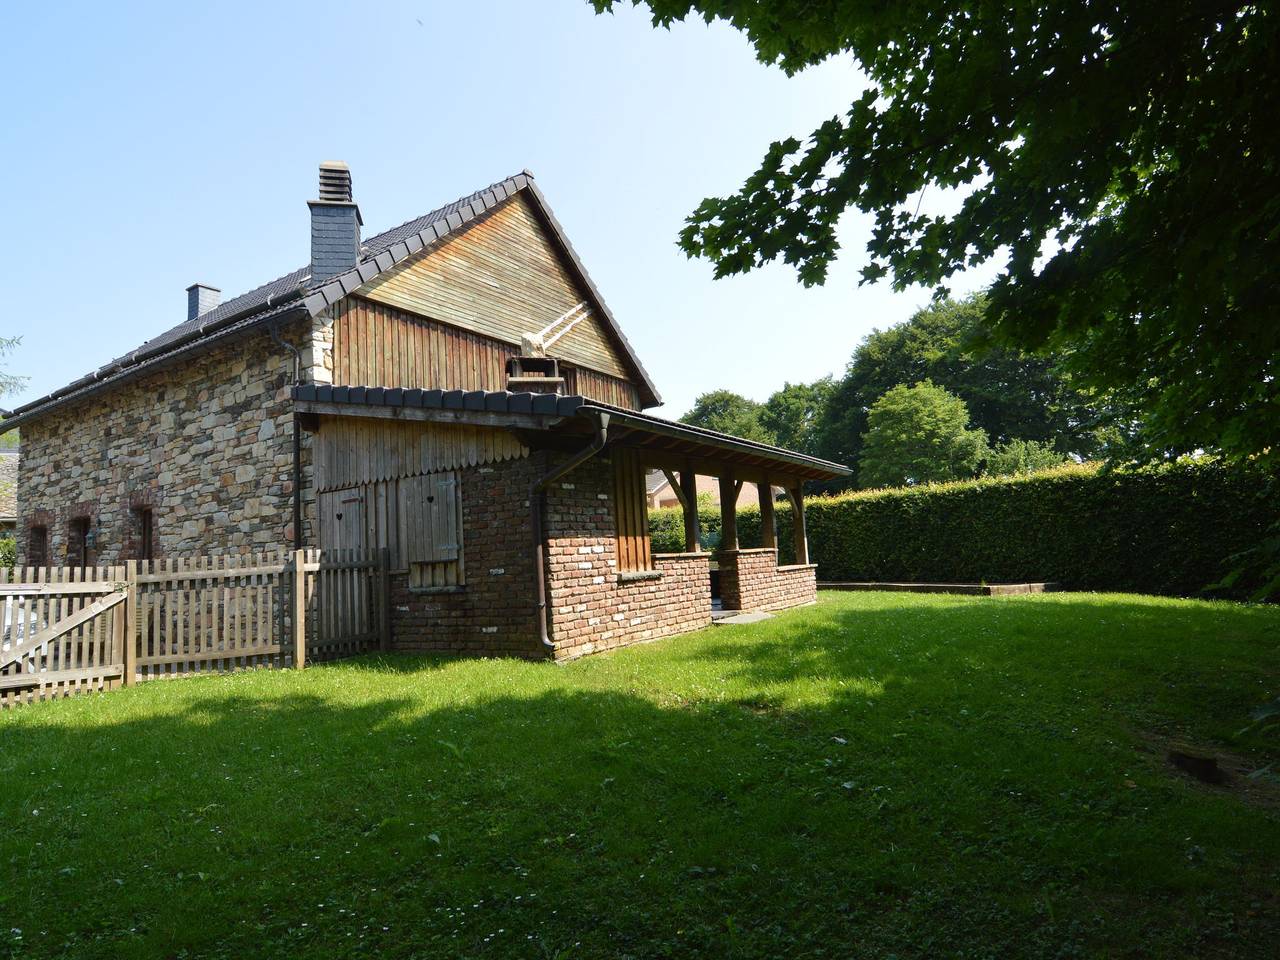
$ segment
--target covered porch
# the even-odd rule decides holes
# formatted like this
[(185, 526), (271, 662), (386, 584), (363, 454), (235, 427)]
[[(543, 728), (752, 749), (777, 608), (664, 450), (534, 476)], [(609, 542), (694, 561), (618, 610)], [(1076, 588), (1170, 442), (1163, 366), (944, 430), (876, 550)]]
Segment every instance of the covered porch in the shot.
[[(721, 610), (736, 612), (776, 610), (813, 601), (816, 590), (816, 567), (809, 555), (805, 514), (804, 481), (830, 479), (849, 474), (846, 467), (796, 452), (630, 411), (600, 410), (608, 416), (609, 447), (616, 464), (621, 464), (618, 477), (642, 477), (650, 470), (661, 470), (678, 497), (683, 520), (685, 557), (709, 554), (713, 603)], [(647, 513), (628, 523), (626, 509), (637, 499), (633, 492), (620, 488), (627, 481), (619, 480), (619, 568), (653, 566), (643, 552), (648, 549), (649, 534)], [(718, 482), (720, 520), (719, 543), (707, 544), (702, 539), (697, 496), (697, 477), (714, 477)], [(744, 548), (739, 540), (738, 503), (753, 499), (760, 505), (760, 545)], [(780, 549), (776, 507), (781, 495), (791, 506), (790, 551)], [(790, 553), (790, 563), (779, 563), (780, 553)]]

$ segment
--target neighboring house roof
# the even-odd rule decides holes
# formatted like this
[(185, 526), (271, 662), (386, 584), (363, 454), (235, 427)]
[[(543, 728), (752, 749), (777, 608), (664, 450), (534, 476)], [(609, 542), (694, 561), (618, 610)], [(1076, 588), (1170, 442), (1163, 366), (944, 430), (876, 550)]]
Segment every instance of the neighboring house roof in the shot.
[(775, 469), (807, 479), (827, 480), (850, 475), (851, 470), (846, 466), (774, 446), (621, 408), (585, 397), (501, 391), (428, 390), (304, 384), (293, 387), (292, 396), (297, 403), (345, 407), (358, 416), (360, 407), (418, 408), (428, 410), (527, 415), (531, 428), (546, 418), (556, 418), (561, 424), (576, 420), (576, 426), (608, 413), (612, 430), (616, 426), (635, 434), (664, 452), (703, 455), (760, 469)]
[(658, 493), (664, 487), (669, 484), (664, 473), (660, 470), (653, 470), (648, 473), (646, 479), (646, 493), (651, 496)]
[(17, 513), (17, 488), (19, 461), (18, 449), (0, 449), (0, 522), (9, 522), (16, 521)]
[(514, 194), (524, 191), (549, 228), (549, 232), (592, 299), (607, 331), (635, 373), (642, 398), (648, 407), (662, 402), (659, 393), (581, 262), (528, 170), (453, 201), (431, 212), (362, 241), (361, 258), (354, 269), (323, 284), (311, 284), (309, 267), (303, 267), (225, 302), (197, 318), (183, 322), (71, 384), (17, 408), (0, 425), (0, 434), (61, 404), (98, 391), (209, 345), (231, 334), (304, 310), (313, 317), (372, 279), (440, 239), (453, 234)]

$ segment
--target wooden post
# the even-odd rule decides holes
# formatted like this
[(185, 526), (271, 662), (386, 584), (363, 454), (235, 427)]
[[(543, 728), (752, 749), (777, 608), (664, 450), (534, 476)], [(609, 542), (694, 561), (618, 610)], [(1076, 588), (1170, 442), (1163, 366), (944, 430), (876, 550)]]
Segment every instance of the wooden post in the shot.
[(773, 492), (772, 486), (767, 482), (757, 484), (760, 508), (762, 546), (766, 548), (777, 548), (777, 534)]
[(125, 567), (126, 593), (124, 622), (121, 639), (122, 684), (126, 686), (132, 685), (136, 679), (137, 640), (137, 560), (127, 560)]
[(390, 587), (389, 579), (390, 557), (390, 550), (384, 547), (379, 550), (378, 583), (378, 603), (380, 650), (385, 653), (391, 651)]
[(306, 617), (305, 572), (306, 550), (294, 550), (293, 555), (294, 583), (293, 588), (293, 625), (294, 665), (295, 669), (301, 669), (305, 666), (306, 644)]
[(788, 489), (788, 494), (791, 500), (793, 508), (793, 531), (795, 558), (795, 564), (809, 564), (809, 557), (802, 485), (798, 484)]
[(720, 550), (735, 551), (739, 548), (736, 523), (736, 499), (740, 489), (735, 482), (733, 473), (730, 469), (724, 468), (719, 479), (719, 487), (721, 503), (721, 531)]
[(697, 498), (697, 476), (691, 467), (687, 466), (680, 474), (680, 486), (682, 493), (685, 540), (685, 551), (691, 553), (700, 552), (700, 521)]

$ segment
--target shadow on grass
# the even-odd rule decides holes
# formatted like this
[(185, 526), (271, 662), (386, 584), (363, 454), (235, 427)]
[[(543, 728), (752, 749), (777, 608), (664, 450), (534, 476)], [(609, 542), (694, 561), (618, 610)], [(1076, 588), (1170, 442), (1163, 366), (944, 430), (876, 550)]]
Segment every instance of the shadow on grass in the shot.
[[(377, 657), (306, 673), (191, 686), (192, 695), (156, 705), (145, 689), (120, 696), (118, 710), (48, 710), (38, 722), (0, 725), (0, 955), (27, 956), (840, 956), (883, 953), (1060, 956), (1060, 951), (1270, 956), (1277, 930), (1277, 907), (1265, 892), (1280, 859), (1274, 821), (1135, 768), (1132, 751), (1114, 745), (1098, 683), (1085, 687), (1073, 668), (1029, 698), (1000, 676), (1055, 676), (1050, 664), (1010, 652), (1040, 626), (1041, 610), (961, 604), (865, 610), (815, 608), (756, 635), (719, 631), (686, 653), (676, 644), (643, 652), (699, 668), (698, 683), (737, 676), (726, 696), (680, 697), (665, 706), (643, 696), (576, 687), (574, 671), (530, 666), (502, 692), (484, 688), (483, 663)], [(1068, 649), (1106, 632), (1085, 603), (1058, 615)], [(852, 680), (885, 677), (883, 695), (873, 696)], [(1142, 611), (1105, 606), (1105, 617), (1136, 618)], [(809, 683), (821, 694), (794, 706)], [(986, 636), (1004, 619), (1004, 639)]]

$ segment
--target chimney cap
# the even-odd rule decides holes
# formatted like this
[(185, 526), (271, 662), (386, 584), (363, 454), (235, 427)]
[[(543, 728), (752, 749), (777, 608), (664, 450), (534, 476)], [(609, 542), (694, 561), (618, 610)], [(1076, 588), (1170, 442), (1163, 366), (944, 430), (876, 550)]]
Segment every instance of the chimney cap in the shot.
[(324, 161), (319, 166), (319, 201), (330, 203), (353, 203), (351, 174), (348, 165), (341, 161)]
[(185, 287), (187, 293), (193, 290), (200, 289), (215, 292), (221, 292), (220, 288), (214, 287), (210, 285), (201, 283), (194, 283), (186, 288)]

